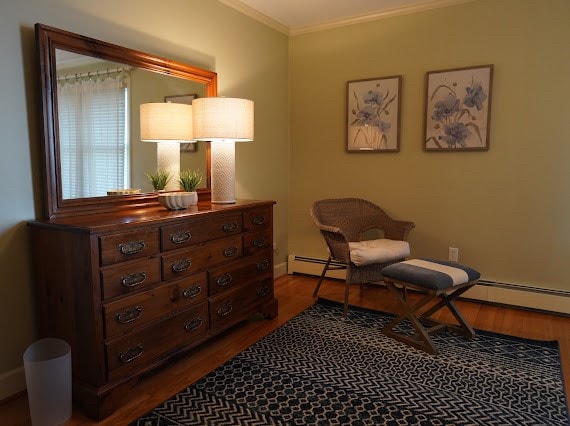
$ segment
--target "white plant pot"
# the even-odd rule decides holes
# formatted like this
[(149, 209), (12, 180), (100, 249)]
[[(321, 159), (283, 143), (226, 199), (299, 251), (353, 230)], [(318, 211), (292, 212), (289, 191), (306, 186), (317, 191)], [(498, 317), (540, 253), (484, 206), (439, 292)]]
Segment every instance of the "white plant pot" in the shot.
[(162, 193), (158, 195), (158, 200), (161, 205), (166, 208), (170, 210), (174, 210), (185, 209), (190, 206), (196, 206), (198, 201), (198, 196), (197, 192), (168, 192), (166, 193)]

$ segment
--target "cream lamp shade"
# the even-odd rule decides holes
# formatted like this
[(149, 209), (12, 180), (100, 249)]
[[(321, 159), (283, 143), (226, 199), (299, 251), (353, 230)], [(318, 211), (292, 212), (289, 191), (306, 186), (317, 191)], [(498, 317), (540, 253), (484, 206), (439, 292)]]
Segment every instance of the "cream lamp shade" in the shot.
[(140, 105), (140, 119), (141, 141), (148, 142), (161, 142), (168, 141), (185, 142), (185, 143), (193, 141), (192, 120), (192, 105), (172, 103), (148, 103)]
[(212, 167), (211, 186), (211, 203), (235, 203), (235, 142), (241, 142), (252, 141), (254, 137), (254, 104), (251, 100), (235, 98), (212, 97), (194, 99), (192, 104), (193, 130), (195, 140), (211, 141), (211, 163)]
[(213, 97), (193, 99), (193, 116), (194, 138), (197, 140), (212, 141), (225, 140), (230, 140), (235, 142), (252, 141), (254, 137), (254, 104), (251, 100), (235, 98)]
[(163, 170), (168, 172), (171, 178), (165, 189), (168, 191), (174, 191), (179, 189), (178, 184), (178, 179), (180, 171), (180, 143), (196, 142), (193, 138), (192, 124), (192, 106), (187, 104), (167, 103), (147, 103), (140, 105), (140, 139), (144, 142), (153, 142), (157, 143), (157, 169)]

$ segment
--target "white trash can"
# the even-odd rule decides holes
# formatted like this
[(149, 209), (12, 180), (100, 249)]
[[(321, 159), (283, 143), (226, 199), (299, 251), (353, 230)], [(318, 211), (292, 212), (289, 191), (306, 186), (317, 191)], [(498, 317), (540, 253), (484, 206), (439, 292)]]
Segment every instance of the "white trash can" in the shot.
[(62, 340), (54, 338), (44, 338), (30, 345), (25, 351), (23, 356), (27, 389), (32, 425), (50, 426), (63, 424), (72, 416), (72, 396), (71, 389), (72, 385), (71, 362), (71, 349), (69, 344)]

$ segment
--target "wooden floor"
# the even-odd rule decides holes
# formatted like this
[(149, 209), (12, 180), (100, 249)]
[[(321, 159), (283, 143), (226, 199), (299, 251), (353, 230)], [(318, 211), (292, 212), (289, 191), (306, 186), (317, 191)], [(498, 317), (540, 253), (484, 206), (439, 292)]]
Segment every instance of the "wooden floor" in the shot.
[[(88, 419), (78, 409), (74, 409), (72, 419), (65, 425), (125, 425), (142, 415), (232, 357), (282, 324), (311, 305), (315, 299), (311, 296), (317, 278), (297, 275), (287, 275), (276, 280), (275, 292), (279, 302), (279, 316), (272, 320), (252, 320), (235, 328), (208, 342), (181, 359), (153, 374), (144, 378), (131, 392), (124, 406), (102, 422), (97, 423)], [(556, 340), (560, 342), (567, 398), (570, 387), (570, 317), (566, 317), (458, 300), (457, 304), (467, 320), (474, 328), (540, 340)], [(385, 288), (365, 288), (362, 294), (357, 286), (351, 289), (350, 303), (388, 312), (397, 312), (397, 306)], [(26, 395), (21, 395), (3, 402), (0, 406), (0, 425), (30, 425)], [(328, 280), (322, 284), (319, 296), (341, 301), (344, 293), (344, 285), (342, 281)], [(449, 318), (444, 312), (440, 318)]]

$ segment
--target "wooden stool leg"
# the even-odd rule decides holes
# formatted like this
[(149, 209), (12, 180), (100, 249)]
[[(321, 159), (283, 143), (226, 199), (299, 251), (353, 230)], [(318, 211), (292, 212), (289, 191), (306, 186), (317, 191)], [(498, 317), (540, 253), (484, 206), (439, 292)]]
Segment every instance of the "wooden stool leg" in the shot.
[[(475, 336), (475, 332), (471, 326), (467, 322), (453, 302), (456, 298), (472, 287), (475, 284), (470, 284), (457, 289), (453, 292), (448, 294), (443, 293), (439, 295), (440, 301), (425, 312), (420, 315), (422, 319), (430, 322), (430, 323), (443, 325), (450, 330), (469, 338), (473, 338)], [(449, 324), (442, 324), (441, 322), (428, 318), (443, 307), (447, 307), (456, 319), (459, 325)]]
[[(401, 341), (431, 354), (437, 354), (438, 352), (436, 347), (428, 333), (419, 321), (415, 313), (438, 296), (432, 293), (428, 293), (418, 302), (414, 305), (410, 305), (397, 288), (391, 281), (385, 279), (385, 283), (387, 287), (395, 297), (399, 304), (402, 311), (400, 315), (385, 325), (382, 330), (382, 333), (397, 340)], [(406, 319), (411, 323), (417, 334), (417, 338), (413, 336), (408, 335), (394, 331), (395, 327)], [(402, 291), (405, 295), (405, 286)]]

